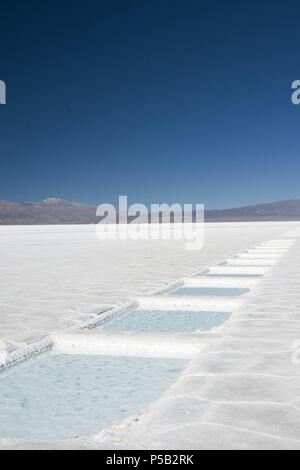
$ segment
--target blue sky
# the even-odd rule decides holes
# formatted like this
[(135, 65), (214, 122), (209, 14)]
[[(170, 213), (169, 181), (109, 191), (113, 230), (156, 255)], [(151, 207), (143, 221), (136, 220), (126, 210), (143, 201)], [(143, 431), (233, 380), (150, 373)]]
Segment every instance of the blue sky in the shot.
[(0, 107), (0, 199), (25, 200), (39, 200), (51, 196), (92, 203), (115, 202), (120, 194), (128, 194), (130, 202), (161, 202), (204, 203), (210, 208), (229, 207), (289, 198), (300, 198), (299, 174), (300, 166), (300, 108), (291, 104), (291, 82), (300, 78), (300, 30), (299, 25), (300, 3), (295, 1), (276, 2), (263, 0), (258, 2), (158, 0), (13, 1), (1, 0), (0, 59), (0, 78), (7, 83), (7, 105)]

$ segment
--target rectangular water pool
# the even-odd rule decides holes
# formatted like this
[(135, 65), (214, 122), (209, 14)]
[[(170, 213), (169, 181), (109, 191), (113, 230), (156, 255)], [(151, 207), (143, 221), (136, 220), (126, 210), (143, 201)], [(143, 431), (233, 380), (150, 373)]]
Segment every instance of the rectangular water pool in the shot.
[(174, 295), (179, 296), (179, 295), (190, 296), (190, 295), (197, 296), (216, 296), (231, 297), (240, 296), (250, 291), (246, 288), (230, 288), (224, 287), (226, 288), (218, 287), (183, 287), (178, 289), (177, 289), (170, 293), (170, 295)]
[(190, 332), (198, 330), (205, 331), (209, 330), (214, 327), (219, 326), (230, 317), (230, 313), (225, 313), (185, 311), (151, 310), (136, 309), (121, 313), (104, 321), (98, 328), (106, 330), (123, 331), (134, 331), (173, 332)]
[(204, 275), (207, 276), (211, 278), (227, 277), (238, 278), (262, 278), (263, 276), (263, 274), (251, 274), (246, 273), (244, 274), (224, 273), (217, 274), (208, 272)]
[(140, 358), (129, 357), (56, 355), (51, 352), (38, 358), (0, 373), (0, 438), (36, 439), (40, 440), (63, 439), (94, 435), (108, 426), (122, 422), (126, 417), (140, 412), (161, 396), (165, 391), (177, 378), (186, 365), (186, 361), (174, 359)]

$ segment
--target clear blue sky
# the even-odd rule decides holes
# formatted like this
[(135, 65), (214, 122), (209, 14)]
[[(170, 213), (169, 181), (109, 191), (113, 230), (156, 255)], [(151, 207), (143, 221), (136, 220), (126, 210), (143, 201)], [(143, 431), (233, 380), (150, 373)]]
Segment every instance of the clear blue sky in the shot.
[(114, 202), (119, 194), (127, 194), (131, 202), (204, 202), (209, 207), (227, 207), (290, 198), (300, 198), (300, 107), (290, 104), (291, 82), (300, 78), (300, 3), (296, 1), (275, 2), (271, 1), (132, 0), (28, 1), (2, 0), (0, 7), (1, 22), (0, 37), (0, 78), (7, 83), (7, 106), (0, 106), (0, 199), (37, 200), (52, 196), (91, 203)]

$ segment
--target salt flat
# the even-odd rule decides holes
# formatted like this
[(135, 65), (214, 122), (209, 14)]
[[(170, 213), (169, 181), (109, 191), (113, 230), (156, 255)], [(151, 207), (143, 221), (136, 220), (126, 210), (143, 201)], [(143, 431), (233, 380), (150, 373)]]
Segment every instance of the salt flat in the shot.
[(219, 261), (235, 253), (276, 236), (281, 235), (299, 224), (291, 222), (273, 223), (231, 223), (205, 224), (205, 245), (201, 251), (186, 251), (184, 241), (99, 241), (96, 235), (96, 227), (92, 225), (84, 226), (30, 226), (0, 227), (0, 280), (1, 284), (0, 299), (0, 339), (16, 341), (50, 332), (54, 329), (61, 329), (84, 314), (97, 313), (103, 304), (115, 304), (125, 298), (137, 296), (144, 289), (156, 287), (164, 280), (175, 280), (186, 274), (190, 270), (205, 264)]
[[(11, 275), (12, 287), (21, 286), (18, 297), (10, 288), (11, 303), (4, 304), (3, 339), (27, 338), (42, 332), (50, 334), (56, 353), (85, 357), (111, 354), (118, 356), (182, 358), (191, 362), (167, 392), (147, 409), (111, 428), (99, 428), (99, 433), (88, 438), (79, 433), (80, 439), (46, 442), (41, 434), (39, 441), (0, 439), (1, 448), (165, 448), (222, 449), (227, 448), (250, 449), (256, 448), (289, 449), (300, 448), (300, 422), (299, 407), (300, 377), (299, 366), (295, 362), (295, 342), (300, 340), (299, 300), (300, 284), (299, 268), (300, 244), (300, 225), (296, 223), (270, 224), (214, 224), (206, 226), (206, 242), (202, 252), (185, 251), (183, 242), (100, 242), (95, 236), (95, 227), (50, 227), (26, 228), (23, 233), (15, 229), (6, 228), (6, 250), (2, 245), (3, 255), (7, 260), (1, 271)], [(224, 305), (230, 302), (232, 315), (222, 326), (206, 333), (198, 331), (188, 333), (115, 331), (66, 332), (61, 330), (81, 315), (99, 311), (104, 302), (116, 303), (125, 297), (140, 300), (141, 304), (158, 301), (162, 309), (184, 302), (188, 311), (193, 311), (195, 300), (209, 308), (211, 302)], [(140, 296), (141, 289), (157, 287), (164, 279), (187, 279), (205, 291), (213, 285), (234, 285), (236, 272), (251, 274), (253, 269), (263, 271), (264, 276), (256, 278), (237, 278), (241, 286), (246, 280), (249, 284), (244, 295), (224, 296), (224, 292), (211, 298), (189, 295), (189, 288), (181, 289), (158, 296)], [(223, 261), (228, 264), (219, 266), (226, 269), (221, 278), (211, 276), (215, 262)], [(187, 271), (206, 266), (206, 275), (185, 278)], [(229, 263), (227, 257), (232, 255), (241, 263)], [(10, 313), (17, 304), (13, 314), (14, 324), (9, 321)], [(81, 424), (90, 429), (84, 418)]]

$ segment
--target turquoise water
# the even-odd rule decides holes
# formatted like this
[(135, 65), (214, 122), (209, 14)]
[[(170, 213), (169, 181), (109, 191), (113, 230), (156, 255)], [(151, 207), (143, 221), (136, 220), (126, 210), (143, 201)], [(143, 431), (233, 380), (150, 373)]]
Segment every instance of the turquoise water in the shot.
[(0, 438), (53, 439), (62, 439), (93, 435), (108, 426), (119, 423), (129, 416), (138, 413), (163, 394), (168, 387), (178, 378), (187, 361), (172, 359), (141, 358), (101, 356), (78, 356), (56, 355), (49, 353), (37, 359), (10, 369), (9, 373), (5, 372), (0, 374)]
[(205, 331), (220, 325), (230, 317), (230, 314), (226, 313), (197, 312), (185, 311), (150, 310), (137, 309), (122, 313), (107, 320), (97, 328), (106, 330), (123, 331), (139, 331), (168, 332), (172, 333), (177, 332), (191, 332), (197, 330)]

